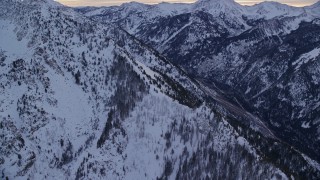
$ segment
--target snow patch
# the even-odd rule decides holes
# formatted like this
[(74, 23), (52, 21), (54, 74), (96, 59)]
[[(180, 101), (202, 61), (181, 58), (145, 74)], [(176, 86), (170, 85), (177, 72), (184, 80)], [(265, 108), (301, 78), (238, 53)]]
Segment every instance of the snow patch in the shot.
[(306, 122), (304, 121), (301, 126), (301, 127), (307, 129), (305, 128), (310, 128), (311, 126), (310, 127), (310, 122)]
[(316, 48), (311, 51), (300, 56), (300, 58), (293, 62), (292, 65), (295, 66), (295, 70), (298, 70), (302, 65), (307, 63), (311, 61), (314, 61), (320, 54), (320, 48)]
[(29, 42), (25, 38), (19, 41), (15, 32), (15, 25), (9, 22), (10, 21), (0, 20), (0, 49), (4, 50), (2, 51), (13, 53), (10, 55), (17, 57), (23, 57), (29, 54), (28, 52), (30, 52), (30, 49), (27, 48), (27, 43)]

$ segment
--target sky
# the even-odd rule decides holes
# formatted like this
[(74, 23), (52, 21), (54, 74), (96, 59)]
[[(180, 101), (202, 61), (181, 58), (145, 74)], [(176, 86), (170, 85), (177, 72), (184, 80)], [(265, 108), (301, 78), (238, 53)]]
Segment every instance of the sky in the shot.
[[(134, 0), (57, 0), (59, 2), (68, 6), (104, 6), (119, 5), (123, 3), (129, 2)], [(288, 4), (294, 6), (304, 6), (313, 4), (319, 0), (273, 0), (281, 3)], [(197, 0), (135, 0), (133, 1), (150, 4), (156, 4), (162, 2), (181, 3), (192, 3), (196, 1)], [(237, 2), (243, 5), (252, 5), (264, 1), (262, 0), (234, 0)]]

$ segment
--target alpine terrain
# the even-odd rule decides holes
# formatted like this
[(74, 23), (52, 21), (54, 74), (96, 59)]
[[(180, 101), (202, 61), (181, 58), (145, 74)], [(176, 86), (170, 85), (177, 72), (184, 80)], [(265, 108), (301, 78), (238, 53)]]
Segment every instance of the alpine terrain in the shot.
[(231, 0), (200, 0), (193, 4), (169, 4), (147, 5), (133, 2), (111, 7), (96, 7), (70, 8), (51, 0), (0, 0), (0, 179), (203, 179), (320, 179), (320, 2), (308, 7), (298, 8), (272, 2), (267, 2), (252, 6), (242, 6)]

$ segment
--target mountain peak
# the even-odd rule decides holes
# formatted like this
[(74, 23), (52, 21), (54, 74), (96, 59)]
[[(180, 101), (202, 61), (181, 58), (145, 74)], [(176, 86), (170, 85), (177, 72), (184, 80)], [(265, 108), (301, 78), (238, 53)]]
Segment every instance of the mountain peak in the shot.
[(319, 17), (320, 17), (320, 1), (319, 1), (314, 4), (310, 6), (306, 7), (306, 9), (308, 9), (312, 15)]
[(21, 2), (25, 4), (30, 4), (28, 5), (32, 4), (35, 5), (39, 4), (49, 6), (58, 7), (63, 5), (58, 2), (53, 0), (21, 0), (23, 1), (19, 0), (13, 0), (11, 1)]
[(320, 8), (320, 0), (318, 1), (312, 5), (308, 7), (316, 8)]
[(233, 0), (199, 0), (196, 2), (236, 2)]
[(212, 4), (218, 4), (216, 3), (222, 4), (226, 4), (233, 3), (231, 4), (237, 3), (233, 0), (199, 0), (195, 3), (197, 4), (201, 3), (200, 4), (204, 3), (209, 4), (207, 3)]
[(211, 9), (224, 9), (224, 7), (229, 7), (229, 9), (237, 9), (242, 7), (242, 6), (233, 0), (198, 0), (195, 4), (195, 6), (200, 7), (198, 6)]
[(239, 16), (239, 14), (243, 14), (244, 8), (244, 7), (237, 3), (233, 0), (198, 0), (194, 5), (194, 9), (199, 10), (203, 10), (208, 12), (214, 15), (218, 15), (222, 12), (226, 14), (228, 14), (232, 16)]

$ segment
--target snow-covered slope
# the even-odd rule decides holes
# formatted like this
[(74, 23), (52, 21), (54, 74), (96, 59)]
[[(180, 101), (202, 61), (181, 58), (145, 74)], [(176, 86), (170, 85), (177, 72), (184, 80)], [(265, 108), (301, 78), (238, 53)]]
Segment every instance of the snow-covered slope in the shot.
[(307, 11), (308, 12), (313, 15), (317, 17), (320, 17), (320, 1), (318, 1), (318, 2), (310, 6), (306, 7)]
[[(255, 130), (242, 126), (239, 120), (246, 120), (231, 113), (221, 105), (204, 99), (210, 99), (212, 92), (203, 91), (203, 87), (187, 76), (184, 71), (170, 63), (156, 51), (148, 47), (126, 32), (111, 25), (101, 24), (85, 17), (72, 10), (50, 1), (34, 0), (17, 1), (3, 0), (0, 6), (1, 13), (0, 20), (0, 121), (0, 160), (1, 178), (18, 179), (173, 179), (215, 178), (220, 179), (287, 179), (287, 176), (316, 178), (320, 176), (316, 167), (306, 162), (300, 153), (278, 140), (263, 136), (263, 131)], [(280, 163), (276, 164), (276, 159), (271, 154), (279, 155)], [(284, 153), (288, 154), (285, 160), (281, 157)], [(306, 168), (299, 170), (300, 165)], [(292, 158), (293, 165), (289, 167)]]
[(289, 17), (298, 16), (302, 14), (307, 13), (305, 9), (305, 8), (298, 7), (294, 7), (283, 4), (276, 2), (269, 2), (265, 1), (265, 2), (260, 3), (253, 6), (247, 6), (246, 9), (248, 11), (248, 15), (254, 16), (250, 18), (258, 18), (271, 19), (277, 17)]
[(157, 5), (148, 5), (136, 2), (132, 2), (126, 3), (120, 6), (114, 6), (106, 8), (97, 8), (91, 11), (88, 11), (82, 8), (77, 9), (82, 12), (85, 10), (86, 16), (94, 17), (97, 19), (103, 20), (106, 23), (110, 23), (119, 22), (123, 26), (130, 32), (134, 32), (137, 27), (137, 25), (141, 23), (157, 17), (168, 16), (174, 15), (189, 11), (188, 9), (190, 8), (188, 4), (176, 4), (173, 7), (172, 4), (166, 3), (161, 3)]
[[(90, 17), (98, 21), (109, 22), (110, 17), (122, 16), (112, 22), (125, 30), (145, 44), (157, 50), (171, 62), (183, 68), (189, 75), (198, 80), (200, 84), (205, 84), (204, 90), (210, 89), (218, 92), (218, 96), (213, 95), (214, 99), (235, 112), (242, 112), (243, 108), (255, 115), (283, 141), (289, 144), (318, 162), (320, 161), (319, 150), (320, 141), (319, 110), (319, 50), (320, 43), (319, 38), (319, 2), (311, 6), (305, 7), (295, 7), (273, 2), (266, 2), (251, 6), (242, 6), (232, 1), (208, 0), (202, 0), (192, 4), (187, 4), (184, 9), (172, 14), (161, 13), (151, 16), (152, 12), (147, 9), (141, 8), (134, 10), (145, 17), (141, 22), (134, 16), (126, 14), (120, 8), (112, 14), (96, 14)], [(147, 7), (155, 8), (159, 5), (151, 5)], [(102, 8), (107, 12), (109, 7)], [(179, 5), (171, 4), (172, 8)]]
[(120, 6), (94, 8), (94, 10), (86, 10), (82, 7), (77, 10), (84, 12), (86, 16), (101, 20), (107, 23), (116, 23), (131, 33), (135, 33), (137, 32), (136, 28), (142, 24), (149, 23), (156, 20), (160, 17), (169, 17), (188, 13), (205, 12), (210, 14), (214, 17), (217, 17), (223, 19), (223, 23), (226, 28), (230, 28), (230, 31), (233, 31), (233, 34), (238, 34), (248, 29), (252, 25), (249, 21), (263, 19), (269, 20), (274, 18), (295, 17), (305, 17), (298, 22), (298, 24), (302, 20), (309, 20), (315, 17), (320, 17), (318, 11), (318, 3), (308, 7), (293, 7), (283, 4), (275, 2), (263, 2), (253, 6), (243, 6), (237, 3), (233, 0), (200, 0), (192, 4), (185, 4), (177, 3), (173, 4), (167, 3), (162, 3), (154, 5), (148, 5), (135, 2), (125, 3)]

